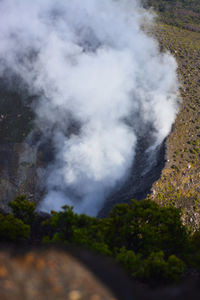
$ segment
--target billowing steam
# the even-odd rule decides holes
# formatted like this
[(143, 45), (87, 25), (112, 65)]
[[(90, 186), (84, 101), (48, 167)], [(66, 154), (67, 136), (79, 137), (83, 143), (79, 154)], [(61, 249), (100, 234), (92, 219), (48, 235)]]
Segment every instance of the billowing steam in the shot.
[(37, 95), (37, 99), (32, 104), (36, 113), (36, 123), (42, 134), (42, 139), (49, 139), (53, 145), (55, 155), (54, 160), (46, 170), (46, 195), (42, 203), (42, 210), (58, 209), (65, 204), (73, 205), (76, 211), (93, 215), (97, 214), (111, 190), (122, 183), (128, 175), (133, 162), (138, 138), (145, 132), (150, 142), (147, 151), (151, 154), (169, 133), (177, 111), (177, 94), (178, 84), (176, 74), (176, 63), (173, 57), (167, 53), (160, 53), (156, 42), (142, 31), (141, 27), (147, 26), (151, 19), (151, 15), (139, 6), (138, 1), (115, 0), (36, 0), (32, 1), (22, 0), (0, 0), (0, 68), (1, 76), (11, 73), (19, 76), (32, 95)]

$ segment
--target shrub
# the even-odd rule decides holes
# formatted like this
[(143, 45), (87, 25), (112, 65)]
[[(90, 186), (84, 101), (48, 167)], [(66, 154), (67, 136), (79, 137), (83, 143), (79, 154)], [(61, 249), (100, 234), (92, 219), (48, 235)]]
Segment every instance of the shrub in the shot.
[(13, 215), (9, 214), (5, 216), (1, 214), (0, 215), (0, 240), (5, 242), (9, 242), (11, 241), (15, 242), (19, 241), (23, 241), (29, 238), (30, 236), (30, 226), (26, 224), (21, 220), (14, 217)]
[(177, 282), (180, 278), (180, 276), (184, 273), (185, 269), (185, 265), (183, 261), (175, 256), (176, 255), (172, 255), (167, 259), (169, 260), (165, 260), (163, 251), (158, 251), (160, 252), (154, 252), (149, 255), (149, 257), (142, 262), (140, 267), (138, 271), (135, 273), (135, 277), (139, 278), (145, 281), (158, 282), (172, 282), (170, 283)]
[(167, 256), (174, 254), (182, 255), (186, 249), (188, 244), (188, 233), (186, 227), (183, 226), (180, 218), (181, 214), (180, 210), (173, 207), (160, 207), (155, 203), (149, 200), (137, 201), (132, 200), (131, 205), (123, 204), (116, 205), (111, 212), (108, 220), (109, 224), (107, 232), (107, 241), (111, 248), (114, 247), (120, 248), (124, 246), (127, 250), (132, 250), (136, 253), (140, 253), (147, 257), (152, 252), (157, 252), (162, 249)]
[(36, 204), (27, 200), (25, 195), (23, 195), (15, 198), (14, 201), (10, 202), (9, 206), (12, 208), (13, 215), (17, 218), (22, 220), (23, 222), (27, 224), (31, 224), (34, 220), (36, 215), (35, 216), (35, 212)]
[(138, 271), (139, 268), (141, 263), (140, 256), (141, 255), (136, 255), (132, 250), (128, 250), (124, 247), (122, 247), (119, 252), (116, 256), (116, 260), (121, 264), (123, 265), (123, 267), (133, 275), (134, 274)]

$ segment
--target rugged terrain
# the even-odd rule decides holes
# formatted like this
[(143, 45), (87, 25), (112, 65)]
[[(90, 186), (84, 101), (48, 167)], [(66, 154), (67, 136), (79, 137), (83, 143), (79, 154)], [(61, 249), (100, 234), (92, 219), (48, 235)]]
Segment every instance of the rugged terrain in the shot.
[(167, 49), (175, 56), (178, 64), (178, 73), (181, 85), (180, 90), (182, 101), (179, 113), (177, 117), (171, 133), (166, 142), (166, 163), (159, 180), (155, 182), (152, 188), (152, 198), (161, 205), (173, 205), (183, 209), (184, 214), (183, 221), (191, 226), (194, 230), (199, 228), (200, 224), (200, 78), (200, 8), (199, 1), (162, 1), (162, 4), (152, 0), (148, 2), (157, 8), (159, 12), (158, 22), (163, 21), (155, 27), (155, 34), (162, 50)]
[(160, 25), (157, 29), (157, 36), (162, 47), (170, 50), (176, 58), (178, 63), (178, 70), (180, 81), (182, 85), (180, 89), (182, 98), (182, 102), (179, 113), (171, 133), (166, 142), (166, 157), (167, 161), (165, 167), (162, 172), (161, 178), (155, 183), (152, 189), (153, 195), (153, 199), (159, 203), (167, 205), (171, 204), (184, 209), (185, 222), (192, 224), (192, 228), (199, 228), (200, 221), (199, 217), (200, 209), (200, 82), (199, 78), (200, 70), (200, 33), (191, 31), (168, 25)]
[[(200, 6), (198, 1), (185, 1), (181, 0), (165, 1), (149, 0), (144, 3), (156, 8), (158, 15), (157, 24), (151, 33), (159, 40), (160, 49), (164, 51), (168, 50), (176, 57), (178, 64), (178, 71), (181, 84), (180, 91), (182, 98), (182, 102), (179, 113), (170, 135), (158, 154), (158, 162), (150, 172), (142, 176), (142, 162), (121, 191), (112, 195), (106, 208), (107, 212), (115, 202), (124, 202), (134, 197), (140, 199), (144, 197), (152, 190), (151, 197), (161, 205), (174, 205), (184, 210), (184, 222), (191, 225), (193, 229), (199, 228), (200, 222), (200, 146), (199, 142), (200, 132), (200, 34)], [(29, 199), (37, 199), (37, 172), (45, 163), (44, 151), (40, 151), (26, 138), (32, 127), (33, 114), (30, 106), (31, 100), (26, 91), (21, 89), (16, 78), (8, 83), (5, 78), (1, 80), (0, 99), (0, 173), (1, 209), (8, 209), (8, 203), (15, 195), (26, 193)], [(140, 147), (137, 154), (140, 161), (142, 156)]]
[[(111, 207), (114, 203), (127, 201), (127, 198), (135, 198), (140, 199), (149, 193), (149, 197), (161, 205), (174, 205), (179, 208), (183, 209), (183, 221), (187, 224), (194, 230), (199, 229), (200, 225), (200, 75), (200, 6), (198, 1), (161, 1), (153, 1), (148, 1), (148, 5), (154, 7), (157, 11), (157, 23), (153, 30), (150, 34), (158, 40), (161, 51), (169, 51), (173, 54), (177, 61), (178, 67), (178, 74), (180, 82), (180, 93), (182, 101), (175, 123), (169, 136), (158, 154), (158, 159), (157, 163), (151, 171), (141, 177), (140, 166), (136, 168), (135, 177), (134, 172), (127, 182), (124, 187), (110, 198)], [(140, 154), (140, 149), (138, 149), (138, 157)], [(157, 181), (157, 176), (161, 176)], [(154, 183), (151, 189), (152, 182)]]

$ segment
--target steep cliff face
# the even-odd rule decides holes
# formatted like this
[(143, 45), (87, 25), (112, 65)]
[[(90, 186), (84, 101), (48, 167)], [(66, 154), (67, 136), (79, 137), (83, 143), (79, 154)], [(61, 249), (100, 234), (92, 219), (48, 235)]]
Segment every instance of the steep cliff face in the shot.
[(24, 141), (30, 131), (32, 126), (31, 123), (33, 116), (30, 106), (31, 102), (25, 87), (24, 88), (20, 87), (19, 78), (13, 77), (8, 79), (6, 76), (0, 79), (0, 208), (4, 210), (8, 210), (8, 203), (18, 194), (27, 194), (28, 198), (32, 199), (35, 193), (36, 181), (36, 164), (37, 158), (35, 149)]
[(0, 208), (4, 210), (8, 210), (8, 204), (16, 195), (27, 194), (28, 199), (32, 200), (37, 201), (36, 191), (37, 189), (37, 152), (35, 148), (30, 146), (26, 143), (9, 143), (5, 144), (0, 144), (0, 204)]
[[(161, 156), (158, 165), (161, 164), (160, 173), (160, 177), (158, 180), (154, 177), (154, 183), (150, 192), (152, 199), (161, 205), (170, 205), (178, 207), (183, 210), (183, 223), (189, 225), (194, 230), (198, 230), (200, 226), (200, 84), (199, 80), (200, 64), (200, 34), (199, 1), (195, 0), (187, 3), (185, 1), (177, 0), (172, 2), (166, 1), (160, 2), (156, 0), (148, 1), (148, 3), (156, 8), (159, 12), (159, 20), (163, 23), (159, 23), (154, 29), (153, 35), (158, 39), (160, 47), (162, 51), (170, 51), (176, 59), (178, 64), (178, 73), (181, 84), (180, 93), (181, 91), (182, 102), (179, 113), (173, 126), (172, 130), (163, 147), (164, 152)], [(129, 198), (134, 197), (139, 194), (129, 193), (134, 187), (134, 180), (136, 180), (136, 187), (140, 187), (139, 180), (143, 186), (143, 190), (145, 190), (145, 178), (141, 179), (139, 175), (138, 178), (131, 178), (129, 187), (121, 195), (121, 191), (115, 195), (116, 199), (123, 202), (125, 194)], [(157, 172), (155, 167), (152, 171), (154, 176)], [(147, 178), (147, 182), (151, 176), (151, 172)]]
[(183, 209), (184, 213), (183, 221), (191, 226), (195, 230), (199, 229), (200, 225), (200, 125), (200, 84), (199, 80), (200, 64), (200, 33), (187, 30), (173, 26), (163, 25), (156, 28), (158, 29), (156, 35), (160, 42), (161, 47), (167, 49), (173, 53), (178, 62), (178, 72), (182, 85), (181, 89), (182, 103), (180, 111), (178, 115), (172, 131), (166, 142), (166, 164), (163, 170), (160, 179), (152, 186), (152, 198), (158, 203), (162, 205), (174, 205)]

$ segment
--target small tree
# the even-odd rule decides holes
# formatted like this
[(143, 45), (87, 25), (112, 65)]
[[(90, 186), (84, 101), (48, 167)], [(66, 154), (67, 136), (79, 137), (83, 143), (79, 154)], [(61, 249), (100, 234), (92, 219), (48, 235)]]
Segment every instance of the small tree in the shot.
[(22, 195), (17, 197), (8, 205), (12, 208), (13, 216), (23, 221), (24, 223), (29, 224), (33, 223), (34, 220), (36, 216), (35, 212), (36, 204), (32, 202), (28, 201), (25, 195)]
[(0, 215), (0, 241), (8, 242), (13, 241), (11, 242), (23, 241), (29, 238), (30, 234), (30, 226), (26, 224), (23, 223), (23, 221), (16, 218), (12, 215), (9, 215), (11, 214), (5, 216), (1, 214)]

